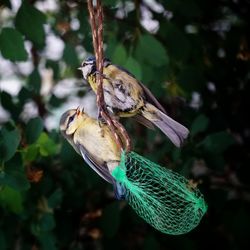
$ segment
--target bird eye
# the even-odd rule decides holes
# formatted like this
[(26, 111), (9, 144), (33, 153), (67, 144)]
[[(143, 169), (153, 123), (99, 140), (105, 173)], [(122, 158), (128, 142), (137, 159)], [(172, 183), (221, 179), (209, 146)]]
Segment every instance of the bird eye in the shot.
[(74, 116), (73, 114), (73, 116), (69, 117), (68, 124), (70, 124), (74, 119), (75, 114)]
[(84, 61), (82, 64), (82, 67), (86, 66), (86, 63)]

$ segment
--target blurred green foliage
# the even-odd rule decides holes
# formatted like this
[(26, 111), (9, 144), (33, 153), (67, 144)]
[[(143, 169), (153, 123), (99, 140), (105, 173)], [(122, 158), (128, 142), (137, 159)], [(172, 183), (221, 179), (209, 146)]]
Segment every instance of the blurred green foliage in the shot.
[[(250, 216), (249, 157), (249, 112), (250, 102), (249, 93), (249, 25), (248, 21), (250, 5), (248, 0), (236, 1), (226, 0), (210, 1), (206, 0), (130, 1), (103, 0), (105, 19), (104, 33), (105, 55), (114, 62), (128, 69), (148, 86), (172, 117), (186, 125), (191, 131), (190, 136), (183, 148), (177, 149), (158, 131), (151, 131), (130, 120), (124, 120), (134, 144), (134, 150), (154, 161), (197, 181), (208, 203), (208, 212), (198, 227), (187, 235), (173, 237), (159, 233), (144, 222), (123, 202), (115, 201), (110, 187), (91, 170), (60, 135), (57, 129), (49, 130), (45, 122), (47, 116), (56, 108), (60, 107), (67, 99), (51, 93), (43, 96), (41, 89), (45, 83), (40, 69), (50, 69), (53, 73), (52, 79), (55, 87), (63, 79), (70, 77), (82, 82), (81, 76), (77, 69), (84, 57), (81, 52), (93, 53), (86, 1), (54, 1), (56, 8), (38, 10), (42, 6), (46, 6), (49, 1), (33, 1), (23, 0), (16, 11), (12, 1), (6, 0), (0, 2), (0, 43), (1, 61), (9, 62), (14, 76), (22, 82), (21, 88), (16, 96), (2, 89), (1, 84), (8, 84), (0, 74), (0, 106), (9, 114), (9, 118), (0, 122), (0, 249), (188, 249), (249, 249)], [(52, 34), (61, 39), (65, 47), (60, 58), (50, 59), (45, 52), (49, 42), (47, 38)], [(32, 100), (38, 111), (37, 116), (27, 120), (22, 115), (25, 105)], [(142, 25), (141, 18), (147, 15), (159, 25), (153, 30), (147, 30), (151, 24)], [(19, 61), (32, 63), (31, 73), (25, 75), (19, 69)], [(83, 96), (82, 90), (76, 95)]]

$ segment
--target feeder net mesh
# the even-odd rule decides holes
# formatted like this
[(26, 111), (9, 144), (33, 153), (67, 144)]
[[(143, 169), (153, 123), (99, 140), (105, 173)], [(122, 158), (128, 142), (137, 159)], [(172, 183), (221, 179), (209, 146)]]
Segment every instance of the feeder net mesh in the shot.
[(125, 188), (126, 192), (125, 196), (128, 203), (136, 212), (141, 218), (161, 232), (174, 235), (183, 234), (188, 232), (198, 225), (202, 217), (207, 210), (207, 206), (200, 191), (185, 178), (179, 174), (168, 169), (164, 168), (133, 152), (127, 154), (123, 153), (121, 159), (120, 165), (115, 168), (112, 173), (113, 177)]

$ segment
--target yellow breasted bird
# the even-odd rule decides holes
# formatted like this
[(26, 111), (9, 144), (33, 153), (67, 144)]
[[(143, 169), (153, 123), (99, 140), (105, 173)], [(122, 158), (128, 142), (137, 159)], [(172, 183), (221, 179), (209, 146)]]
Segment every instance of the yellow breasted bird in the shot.
[[(147, 88), (134, 77), (131, 73), (117, 65), (112, 64), (109, 60), (105, 59), (104, 61), (103, 78), (104, 76), (103, 84), (104, 96), (105, 102), (108, 108), (112, 113), (121, 117), (133, 117), (148, 127), (153, 127), (152, 123), (159, 128), (177, 147), (180, 147), (184, 140), (188, 137), (189, 130), (185, 127), (168, 116), (165, 110), (152, 94), (148, 88)], [(97, 93), (97, 86), (96, 77), (98, 73), (96, 69), (96, 62), (95, 57), (89, 57), (84, 61), (79, 69), (82, 71), (83, 76), (89, 83), (94, 92)]]
[(77, 153), (81, 155), (87, 164), (100, 176), (109, 183), (113, 184), (116, 198), (120, 199), (124, 199), (124, 191), (122, 187), (116, 182), (111, 173), (115, 167), (119, 165), (121, 153), (113, 138), (112, 134), (108, 126), (88, 116), (84, 111), (82, 111), (79, 108), (66, 111), (61, 117), (60, 124), (60, 130), (62, 134), (68, 141), (73, 147)]

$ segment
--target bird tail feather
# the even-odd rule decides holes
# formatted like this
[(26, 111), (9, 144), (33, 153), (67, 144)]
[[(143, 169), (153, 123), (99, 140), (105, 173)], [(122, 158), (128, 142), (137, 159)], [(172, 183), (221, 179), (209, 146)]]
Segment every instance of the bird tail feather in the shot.
[(118, 200), (125, 200), (126, 198), (126, 189), (121, 183), (117, 182), (113, 184), (115, 197)]
[(189, 130), (185, 127), (176, 121), (174, 120), (151, 104), (147, 103), (144, 108), (142, 112), (142, 115), (160, 129), (172, 142), (175, 146), (180, 147), (183, 142), (187, 137), (189, 133)]

